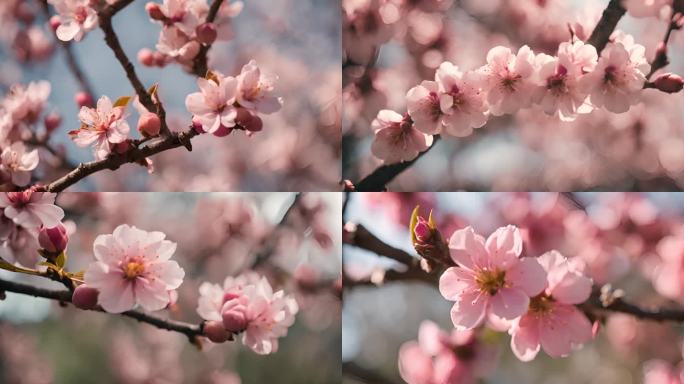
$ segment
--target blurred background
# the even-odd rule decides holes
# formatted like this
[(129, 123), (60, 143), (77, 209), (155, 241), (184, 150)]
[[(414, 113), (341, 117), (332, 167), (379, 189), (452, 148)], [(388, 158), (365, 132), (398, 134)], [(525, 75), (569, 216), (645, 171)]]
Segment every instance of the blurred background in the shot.
[[(283, 289), (297, 299), (300, 310), (286, 337), (280, 339), (280, 351), (268, 356), (258, 356), (238, 341), (215, 345), (203, 341), (201, 352), (182, 334), (162, 330), (121, 316), (79, 310), (69, 305), (63, 308), (53, 301), (8, 292), (5, 300), (0, 301), (0, 382), (32, 384), (65, 383), (204, 383), (227, 384), (252, 383), (340, 383), (340, 352), (341, 338), (339, 282), (341, 257), (340, 222), (341, 196), (334, 193), (301, 194), (281, 225), (277, 225), (295, 198), (291, 193), (61, 193), (56, 202), (66, 211), (64, 222), (72, 232), (68, 248), (68, 270), (76, 272), (93, 262), (92, 245), (96, 235), (111, 233), (116, 226), (126, 223), (148, 231), (161, 231), (178, 246), (173, 258), (185, 269), (186, 275), (176, 305), (155, 315), (193, 323), (202, 321), (196, 311), (199, 285), (205, 281), (222, 284), (226, 276), (236, 275), (252, 266), (257, 253), (267, 245), (273, 251), (254, 269), (268, 278), (274, 289)], [(59, 283), (0, 270), (0, 278), (56, 289), (63, 288)], [(36, 244), (28, 243), (21, 249), (14, 249), (14, 257), (24, 265), (33, 266), (37, 261)]]
[[(573, 122), (563, 122), (532, 109), (509, 115), (489, 119), (488, 123), (467, 138), (443, 137), (428, 154), (389, 184), (390, 190), (400, 191), (507, 190), (616, 190), (627, 191), (680, 190), (684, 184), (684, 131), (681, 106), (684, 93), (668, 94), (653, 90), (644, 90), (642, 103), (621, 115), (601, 110), (582, 116)], [(451, 61), (463, 70), (475, 69), (486, 63), (486, 54), (493, 46), (504, 45), (515, 51), (522, 45), (528, 45), (537, 53), (554, 54), (560, 42), (570, 40), (570, 26), (580, 35), (590, 34), (609, 0), (540, 1), (534, 0), (507, 1), (503, 0), (431, 0), (409, 1), (343, 0), (343, 7), (343, 172), (344, 178), (356, 182), (370, 173), (382, 163), (371, 154), (370, 147), (373, 138), (372, 121), (381, 109), (391, 109), (403, 114), (406, 110), (405, 92), (423, 80), (433, 80), (436, 67), (444, 61)], [(667, 29), (669, 13), (663, 17), (635, 18), (629, 13), (622, 18), (617, 28), (633, 35), (637, 43), (646, 46), (646, 57), (650, 62)], [(675, 30), (670, 41), (668, 53), (671, 64), (660, 72), (684, 73), (684, 34)]]
[[(411, 212), (417, 204), (425, 217), (432, 208), (439, 229), (446, 240), (457, 229), (469, 225), (485, 237), (501, 226), (513, 224), (519, 227), (524, 239), (523, 255), (538, 256), (555, 248), (568, 258), (579, 258), (587, 265), (587, 272), (599, 287), (607, 284), (624, 291), (626, 299), (645, 308), (669, 307), (680, 308), (684, 305), (684, 296), (665, 291), (658, 282), (668, 270), (681, 277), (681, 257), (684, 253), (684, 194), (668, 193), (579, 193), (568, 195), (548, 193), (360, 193), (350, 194), (345, 214), (345, 222), (363, 226), (383, 242), (415, 256), (408, 229)], [(425, 282), (399, 281), (381, 282), (384, 271), (404, 271), (405, 267), (395, 261), (354, 245), (353, 241), (346, 240), (343, 249), (344, 297), (342, 316), (343, 340), (342, 349), (344, 383), (401, 383), (398, 367), (398, 351), (404, 343), (417, 339), (420, 323), (425, 320), (434, 321), (449, 333), (453, 328), (449, 313), (453, 303), (444, 299), (435, 286)], [(681, 382), (683, 332), (680, 324), (639, 320), (623, 314), (612, 313), (601, 321), (596, 339), (564, 359), (552, 359), (542, 351), (529, 363), (519, 362), (510, 349), (510, 335), (489, 330), (479, 333), (480, 342), (495, 349), (489, 360), (490, 366), (484, 378), (472, 382), (493, 384), (552, 383), (660, 384)]]
[[(285, 0), (281, 1), (257, 0), (244, 2), (243, 11), (232, 20), (233, 40), (214, 44), (209, 55), (209, 67), (227, 75), (237, 75), (244, 64), (255, 58), (262, 70), (279, 76), (277, 87), (284, 100), (284, 108), (276, 114), (264, 116), (264, 130), (250, 138), (240, 131), (223, 138), (206, 135), (193, 138), (193, 153), (178, 149), (154, 157), (156, 172), (149, 176), (143, 167), (128, 165), (114, 172), (105, 170), (75, 186), (71, 190), (135, 191), (142, 190), (206, 191), (245, 190), (251, 191), (298, 190), (334, 190), (340, 178), (340, 145), (341, 77), (339, 68), (340, 52), (340, 12), (335, 0)], [(62, 126), (51, 137), (74, 163), (94, 159), (90, 149), (76, 147), (67, 136), (67, 131), (78, 128), (78, 108), (74, 100), (78, 85), (66, 66), (65, 55), (50, 31), (38, 0), (10, 0), (0, 3), (0, 94), (5, 94), (11, 84), (47, 79), (52, 86), (48, 110), (57, 111), (63, 118)], [(159, 94), (167, 112), (171, 130), (186, 130), (191, 117), (184, 104), (185, 96), (198, 90), (195, 77), (185, 72), (175, 63), (161, 69), (145, 67), (137, 62), (136, 55), (141, 48), (154, 49), (162, 27), (151, 21), (144, 8), (147, 1), (135, 1), (114, 17), (113, 25), (125, 52), (135, 65), (138, 76), (148, 86), (159, 82)], [(93, 87), (95, 100), (105, 94), (113, 100), (134, 93), (120, 65), (104, 42), (102, 30), (96, 29), (87, 33), (83, 41), (71, 44), (75, 56)], [(19, 4), (34, 21), (30, 29), (14, 15)], [(136, 136), (137, 115), (131, 108), (131, 136)], [(44, 170), (48, 182), (64, 173)], [(50, 157), (50, 153), (42, 153), (44, 165)]]

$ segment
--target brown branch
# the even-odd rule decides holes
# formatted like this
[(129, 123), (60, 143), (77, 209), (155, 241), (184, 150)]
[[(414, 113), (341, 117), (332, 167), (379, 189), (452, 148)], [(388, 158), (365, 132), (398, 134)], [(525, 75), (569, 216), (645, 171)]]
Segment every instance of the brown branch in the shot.
[(112, 26), (112, 17), (118, 12), (128, 5), (134, 0), (120, 0), (104, 8), (98, 14), (100, 27), (105, 35), (105, 42), (111, 49), (122, 66), (141, 103), (148, 111), (156, 113), (161, 121), (161, 133), (165, 136), (172, 136), (166, 121), (166, 113), (161, 102), (154, 101), (137, 75), (134, 66), (126, 55)]
[(594, 45), (599, 55), (608, 43), (611, 35), (615, 29), (619, 21), (625, 15), (626, 11), (620, 0), (610, 0), (600, 19), (586, 43)]
[[(198, 325), (167, 319), (157, 317), (138, 311), (128, 311), (120, 314), (120, 315), (132, 318), (144, 323), (150, 324), (158, 328), (185, 334), (191, 342), (195, 343), (197, 337), (203, 335), (203, 323)], [(72, 293), (67, 290), (52, 290), (0, 279), (0, 291), (10, 292), (44, 298), (57, 301), (61, 303), (70, 303), (72, 298)], [(93, 311), (105, 312), (102, 308), (98, 307)]]
[(292, 213), (301, 200), (303, 193), (297, 193), (292, 202), (287, 208), (282, 217), (278, 221), (262, 246), (256, 253), (252, 262), (249, 266), (251, 270), (261, 265), (271, 257), (277, 245), (278, 238), (274, 234), (284, 226), (285, 226), (291, 213)]
[(183, 146), (190, 151), (192, 150), (190, 139), (199, 134), (191, 128), (186, 131), (178, 133), (173, 133), (169, 136), (162, 139), (162, 140), (141, 148), (134, 146), (122, 154), (112, 153), (105, 159), (81, 164), (69, 173), (49, 184), (38, 189), (50, 192), (60, 192), (73, 185), (88, 176), (99, 171), (106, 169), (114, 170), (127, 163), (135, 163), (144, 161), (144, 159), (155, 154), (171, 149)]
[[(677, 12), (673, 10), (668, 27), (664, 36), (661, 44), (656, 51), (656, 56), (651, 64), (651, 68), (649, 72), (646, 76), (647, 79), (649, 79), (654, 75), (656, 71), (663, 68), (669, 64), (669, 60), (667, 52), (667, 47), (673, 31), (681, 29), (676, 18)], [(647, 88), (651, 88), (651, 84), (647, 83), (644, 87)]]
[[(207, 56), (212, 44), (205, 44), (207, 45), (202, 45), (196, 57), (194, 58), (192, 72), (196, 75), (200, 77), (204, 77), (208, 71)], [(209, 10), (209, 12), (205, 21), (206, 23), (210, 23), (214, 21), (222, 4), (223, 0), (214, 0)]]
[(357, 224), (354, 231), (349, 232), (350, 236), (345, 238), (345, 244), (349, 244), (372, 252), (378, 255), (386, 257), (394, 260), (411, 268), (419, 266), (420, 259), (402, 250), (389, 245), (381, 240), (362, 225), (361, 224)]
[(409, 161), (393, 164), (380, 166), (370, 174), (357, 183), (355, 186), (356, 191), (362, 192), (375, 191), (386, 191), (386, 185), (401, 173), (413, 165), (417, 161), (431, 150), (440, 139), (440, 135), (435, 135), (433, 138), (433, 144), (414, 159)]

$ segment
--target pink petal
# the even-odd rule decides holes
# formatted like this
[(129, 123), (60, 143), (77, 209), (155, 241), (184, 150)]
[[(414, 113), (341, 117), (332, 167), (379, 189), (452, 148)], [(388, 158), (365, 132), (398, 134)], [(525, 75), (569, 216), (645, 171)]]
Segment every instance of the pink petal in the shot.
[(478, 267), (487, 267), (488, 254), (485, 248), (485, 243), (484, 238), (475, 233), (471, 226), (455, 231), (449, 239), (450, 256), (455, 262), (461, 266), (472, 270)]
[(31, 212), (39, 218), (42, 224), (49, 228), (57, 226), (64, 217), (64, 211), (59, 207), (55, 205), (49, 204), (29, 204), (26, 209), (30, 210)]
[(76, 22), (71, 20), (60, 24), (56, 31), (56, 34), (59, 40), (64, 41), (69, 41), (73, 39), (80, 31), (80, 25)]
[(557, 301), (567, 304), (578, 304), (587, 300), (590, 296), (593, 283), (591, 279), (575, 271), (569, 271), (565, 275), (563, 279), (554, 286), (550, 293)]
[(143, 279), (138, 279), (135, 284), (134, 291), (134, 295), (137, 302), (141, 307), (148, 311), (155, 311), (163, 309), (168, 305), (170, 298), (165, 284), (161, 281), (154, 279), (145, 280)]
[(418, 341), (422, 349), (431, 355), (436, 355), (445, 348), (444, 342), (448, 337), (445, 332), (441, 330), (437, 324), (428, 320), (424, 320), (420, 325), (418, 335)]
[(488, 306), (489, 297), (478, 293), (469, 293), (460, 296), (458, 301), (455, 303), (450, 312), (452, 321), (456, 329), (461, 330), (474, 328), (482, 323)]
[(522, 237), (518, 228), (514, 226), (510, 225), (508, 226), (499, 228), (486, 240), (486, 246), (494, 265), (503, 267), (515, 261), (515, 259), (521, 255), (522, 251)]
[(591, 324), (586, 317), (579, 312), (575, 307), (569, 305), (557, 304), (552, 314), (543, 319), (540, 330), (540, 338), (542, 346), (545, 352), (553, 357), (563, 357), (569, 355), (572, 351), (574, 345), (580, 345), (586, 342), (592, 338), (592, 328)]
[(178, 288), (182, 284), (185, 274), (184, 270), (180, 267), (176, 261), (163, 261), (165, 262), (154, 263), (149, 266), (150, 273), (157, 277), (161, 281), (165, 284), (165, 290), (170, 290)]
[(199, 92), (188, 95), (185, 100), (185, 104), (188, 111), (195, 115), (204, 115), (212, 112), (212, 110), (207, 104), (202, 93)]
[(409, 384), (427, 384), (432, 382), (433, 370), (433, 365), (432, 358), (414, 341), (409, 341), (401, 346), (399, 350), (399, 372), (401, 377)]
[(532, 297), (542, 292), (546, 287), (547, 283), (546, 272), (535, 258), (525, 257), (526, 258), (519, 259), (519, 261), (506, 271), (506, 280), (512, 287), (519, 288), (529, 296)]
[(490, 298), (491, 310), (494, 314), (502, 318), (510, 320), (523, 315), (527, 312), (529, 303), (529, 296), (524, 293), (521, 289), (513, 288), (503, 288)]
[(442, 296), (448, 300), (456, 301), (463, 293), (475, 291), (477, 287), (474, 277), (473, 272), (459, 267), (450, 267), (440, 276), (439, 283), (439, 289)]
[(539, 352), (540, 348), (539, 324), (533, 316), (526, 315), (522, 317), (512, 331), (511, 348), (517, 358), (525, 362), (533, 360)]

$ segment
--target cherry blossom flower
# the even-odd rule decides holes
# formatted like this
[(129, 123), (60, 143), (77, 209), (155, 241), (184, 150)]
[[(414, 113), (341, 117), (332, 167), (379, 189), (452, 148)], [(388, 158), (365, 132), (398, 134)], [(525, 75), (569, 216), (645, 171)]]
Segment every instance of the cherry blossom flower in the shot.
[(511, 347), (515, 355), (522, 361), (528, 361), (533, 360), (541, 348), (552, 357), (565, 357), (574, 349), (592, 339), (592, 325), (586, 316), (574, 306), (587, 300), (591, 292), (592, 280), (575, 268), (573, 264), (557, 251), (550, 251), (539, 257), (538, 261), (547, 273), (548, 284), (545, 291), (531, 299), (528, 312), (520, 318), (515, 320), (509, 332), (512, 334)]
[(472, 134), (472, 129), (484, 126), (488, 118), (484, 92), (481, 90), (484, 84), (481, 74), (474, 71), (463, 73), (453, 64), (449, 62), (443, 62), (436, 73), (436, 81), (439, 87), (440, 110), (444, 113), (443, 122), (446, 133), (458, 137), (463, 137)]
[(664, 360), (658, 359), (653, 359), (645, 362), (643, 365), (643, 384), (681, 384), (684, 378), (684, 363), (681, 362), (675, 366)]
[(596, 65), (597, 57), (596, 49), (591, 45), (577, 41), (573, 43), (566, 42), (560, 44), (557, 57), (553, 57), (543, 54), (537, 55), (537, 62), (539, 66), (538, 81), (541, 86), (536, 93), (534, 99), (548, 115), (556, 115), (563, 121), (573, 121), (578, 114), (591, 112), (592, 108), (587, 101), (588, 92), (579, 81), (585, 73), (591, 72)]
[(645, 56), (645, 47), (634, 43), (629, 47), (618, 41), (609, 43), (602, 52), (596, 68), (590, 73), (582, 77), (582, 81), (590, 94), (590, 101), (596, 107), (604, 107), (608, 110), (615, 113), (623, 113), (628, 111), (631, 105), (637, 104), (640, 100), (640, 93), (646, 80), (646, 75), (650, 68)]
[[(196, 27), (201, 23), (200, 13), (208, 12), (208, 6), (206, 0), (164, 0), (161, 5), (155, 4), (162, 17), (160, 21), (164, 23), (165, 27), (173, 27), (177, 28), (184, 33), (189, 36), (193, 35)], [(150, 16), (157, 16), (156, 13)]]
[(438, 92), (438, 84), (433, 81), (423, 81), (421, 84), (410, 89), (406, 94), (407, 108), (408, 113), (414, 123), (414, 127), (418, 130), (426, 134), (432, 135), (440, 133), (443, 125), (443, 114), (440, 107), (440, 100)]
[(440, 276), (439, 287), (442, 297), (455, 302), (451, 312), (451, 317), (456, 329), (472, 329), (479, 325), (487, 318), (492, 322), (499, 324), (504, 320), (511, 320), (524, 314), (527, 310), (530, 299), (540, 293), (545, 288), (546, 282), (545, 271), (535, 258), (520, 258), (523, 242), (520, 232), (515, 226), (499, 227), (486, 241), (470, 227), (455, 231), (449, 241), (450, 254), (457, 267), (450, 267)]
[(374, 129), (375, 135), (374, 140), (371, 146), (371, 150), (374, 155), (388, 164), (411, 160), (417, 157), (419, 153), (425, 150), (432, 145), (433, 139), (432, 135), (427, 135), (415, 129), (409, 117), (403, 117), (399, 114), (390, 110), (381, 110), (370, 126)]
[(71, 40), (80, 41), (87, 32), (93, 29), (97, 26), (98, 22), (97, 12), (90, 5), (90, 0), (48, 0), (55, 8), (60, 18), (60, 24), (56, 31), (57, 37), (63, 41), (69, 41)]
[(1, 170), (10, 174), (12, 183), (18, 186), (24, 186), (30, 183), (30, 172), (37, 167), (39, 160), (38, 153), (35, 149), (27, 153), (24, 144), (21, 142), (14, 142), (11, 146), (5, 147), (0, 155), (1, 164), (0, 169)]
[(186, 62), (190, 62), (198, 53), (200, 48), (200, 44), (178, 28), (169, 27), (162, 29), (156, 48), (162, 55), (178, 60), (183, 63)]
[(278, 338), (285, 336), (289, 327), (293, 324), (295, 315), (298, 311), (298, 305), (294, 298), (287, 295), (281, 290), (274, 293), (268, 281), (254, 273), (247, 273), (234, 278), (230, 277), (225, 280), (223, 288), (215, 284), (203, 283), (200, 287), (200, 294), (197, 311), (202, 318), (209, 321), (222, 321), (226, 330), (237, 333), (244, 332), (241, 342), (259, 354), (268, 354), (278, 352)]
[(235, 126), (235, 119), (237, 116), (237, 110), (233, 105), (236, 99), (237, 86), (238, 80), (232, 76), (224, 77), (218, 75), (217, 77), (210, 79), (199, 78), (197, 81), (200, 92), (193, 93), (187, 96), (185, 100), (186, 108), (200, 121), (203, 131), (210, 133), (214, 133), (222, 129), (227, 129)]
[(96, 159), (100, 160), (105, 158), (112, 150), (115, 144), (124, 142), (127, 138), (130, 128), (124, 117), (125, 107), (113, 107), (111, 100), (106, 96), (102, 96), (97, 103), (97, 108), (81, 107), (79, 114), (79, 118), (83, 124), (79, 129), (68, 132), (72, 139), (78, 146), (85, 147), (94, 144), (94, 154)]
[(524, 46), (519, 49), (517, 55), (512, 53), (510, 49), (502, 46), (498, 46), (491, 49), (487, 55), (487, 65), (481, 69), (485, 76), (485, 84), (484, 89), (487, 94), (487, 99), (491, 113), (495, 115), (509, 114), (530, 106), (534, 92), (537, 87), (533, 80), (536, 58), (529, 46)]
[(0, 194), (0, 208), (4, 208), (4, 215), (11, 220), (17, 225), (27, 228), (38, 228), (42, 225), (49, 228), (57, 226), (64, 217), (64, 211), (59, 207), (54, 205), (56, 194), (52, 193), (35, 192), (30, 190), (19, 192), (9, 192)]
[(680, 235), (674, 235), (663, 238), (657, 245), (657, 253), (660, 258), (656, 266), (652, 279), (653, 285), (657, 292), (666, 297), (677, 301), (684, 304), (684, 238)]
[(0, 109), (6, 109), (13, 122), (23, 121), (27, 123), (33, 123), (37, 121), (44, 108), (51, 91), (51, 84), (47, 81), (38, 81), (36, 82), (31, 82), (27, 85), (17, 84), (11, 87), (8, 95), (0, 103)]
[(269, 114), (276, 112), (281, 109), (283, 101), (281, 97), (276, 96), (275, 91), (275, 84), (278, 79), (278, 76), (262, 73), (257, 65), (255, 60), (251, 60), (249, 63), (242, 67), (240, 75), (237, 78), (238, 83), (237, 88), (237, 101), (243, 107), (260, 113)]
[(165, 234), (161, 232), (149, 232), (124, 224), (118, 226), (112, 234), (98, 235), (94, 242), (93, 249), (97, 261), (90, 264), (86, 270), (84, 279), (87, 285), (99, 291), (98, 302), (106, 312), (121, 313), (132, 309), (137, 305), (148, 311), (162, 310), (170, 303), (170, 292), (181, 286), (185, 273), (176, 261), (169, 260), (177, 248), (175, 243), (165, 239)]
[(403, 344), (399, 351), (399, 372), (403, 380), (410, 384), (474, 383), (477, 378), (484, 377), (496, 358), (496, 351), (487, 347), (478, 340), (474, 330), (462, 331), (452, 330), (450, 334), (440, 329), (438, 325), (428, 320), (421, 322), (417, 341), (410, 341)]

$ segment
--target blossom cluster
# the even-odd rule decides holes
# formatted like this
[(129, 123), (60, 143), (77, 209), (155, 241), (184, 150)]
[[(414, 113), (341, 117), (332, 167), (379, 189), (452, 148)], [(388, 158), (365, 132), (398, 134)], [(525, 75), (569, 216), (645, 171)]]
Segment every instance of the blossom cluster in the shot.
[(277, 112), (282, 106), (282, 98), (277, 96), (275, 86), (278, 78), (274, 75), (263, 73), (257, 65), (256, 60), (252, 60), (243, 66), (239, 75), (235, 77), (212, 72), (205, 78), (199, 78), (197, 82), (200, 92), (193, 93), (187, 96), (185, 100), (186, 107), (193, 115), (193, 128), (201, 133), (209, 133), (220, 137), (228, 135), (235, 129), (245, 130), (250, 135), (263, 129), (263, 123), (257, 113), (269, 114)]
[(455, 302), (451, 312), (451, 318), (456, 330), (471, 330), (485, 323), (495, 330), (507, 331), (512, 335), (511, 347), (515, 355), (522, 361), (531, 361), (542, 348), (551, 357), (565, 357), (572, 351), (593, 338), (592, 324), (576, 306), (589, 298), (593, 282), (585, 275), (582, 264), (575, 258), (569, 260), (556, 251), (549, 251), (538, 257), (521, 257), (523, 240), (518, 227), (508, 226), (498, 229), (486, 239), (475, 233), (471, 227), (458, 230), (449, 238), (450, 257), (457, 266), (448, 268), (440, 277), (439, 288), (443, 297)]
[(147, 3), (145, 7), (149, 16), (152, 20), (160, 23), (162, 26), (155, 52), (149, 49), (142, 49), (138, 54), (139, 61), (145, 66), (164, 66), (170, 62), (177, 62), (188, 68), (192, 68), (192, 61), (199, 52), (202, 45), (210, 45), (216, 40), (229, 40), (232, 35), (230, 19), (236, 16), (242, 11), (243, 1), (224, 1), (219, 8), (216, 19), (212, 22), (206, 22), (210, 10), (208, 0), (164, 0), (162, 4), (151, 2)]
[(503, 46), (493, 47), (487, 54), (487, 64), (479, 68), (463, 72), (456, 65), (444, 61), (435, 72), (435, 81), (424, 81), (406, 93), (407, 114), (402, 116), (392, 111), (382, 110), (372, 124), (375, 134), (372, 150), (374, 155), (388, 163), (410, 160), (431, 144), (431, 135), (442, 134), (458, 137), (470, 136), (475, 129), (485, 125), (489, 117), (515, 113), (523, 109), (535, 108), (562, 121), (572, 121), (580, 114), (586, 114), (600, 107), (615, 113), (623, 113), (639, 102), (650, 66), (645, 57), (645, 48), (635, 42), (632, 36), (616, 31), (599, 57), (595, 48), (578, 39), (560, 44), (556, 56), (534, 53), (527, 45), (514, 52)]
[(40, 19), (38, 16), (40, 12), (39, 4), (33, 2), (22, 0), (5, 0), (0, 3), (0, 42), (5, 43), (9, 49), (7, 53), (12, 53), (17, 60), (22, 63), (43, 61), (49, 59), (53, 54), (55, 45), (54, 45), (45, 29), (41, 27)]
[[(81, 41), (87, 32), (91, 31), (98, 26), (98, 22), (97, 7), (103, 5), (104, 1), (78, 0), (48, 0), (48, 3), (52, 4), (57, 13), (50, 21), (52, 28), (55, 29), (56, 36), (62, 41)], [(107, 0), (110, 4), (113, 0)]]
[(294, 298), (286, 294), (281, 290), (274, 292), (267, 279), (253, 272), (248, 272), (236, 277), (227, 277), (222, 286), (205, 282), (199, 288), (200, 296), (197, 309), (198, 314), (204, 319), (208, 321), (205, 325), (205, 332), (213, 342), (224, 342), (230, 334), (243, 333), (242, 343), (258, 354), (268, 354), (278, 352), (278, 338), (285, 336), (289, 327), (294, 323), (295, 316), (298, 311), (298, 304)]
[[(39, 163), (39, 157), (37, 149), (27, 150), (27, 142), (37, 139), (36, 127), (44, 111), (51, 89), (50, 84), (46, 81), (30, 82), (28, 85), (18, 84), (13, 85), (6, 96), (0, 100), (0, 183), (8, 183), (18, 186), (25, 186), (29, 184), (31, 179), (31, 172), (35, 170)], [(59, 115), (52, 113), (45, 116), (44, 121), (46, 136), (50, 134), (61, 122)]]

